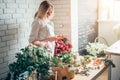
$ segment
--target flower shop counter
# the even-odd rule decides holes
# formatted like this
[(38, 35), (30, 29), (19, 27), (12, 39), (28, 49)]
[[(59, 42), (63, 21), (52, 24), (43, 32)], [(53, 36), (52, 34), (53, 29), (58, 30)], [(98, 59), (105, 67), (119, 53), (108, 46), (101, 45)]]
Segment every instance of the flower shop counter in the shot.
[(89, 75), (88, 76), (79, 74), (76, 74), (72, 80), (95, 80), (106, 70), (111, 66), (109, 65), (105, 66), (104, 64), (102, 65), (101, 65), (99, 69), (91, 70)]

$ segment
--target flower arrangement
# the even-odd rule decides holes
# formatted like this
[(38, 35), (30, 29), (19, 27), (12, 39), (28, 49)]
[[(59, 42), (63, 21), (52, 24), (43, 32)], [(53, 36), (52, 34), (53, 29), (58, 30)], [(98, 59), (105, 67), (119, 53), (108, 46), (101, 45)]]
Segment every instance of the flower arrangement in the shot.
[(67, 39), (64, 35), (62, 38), (55, 41), (55, 52), (54, 53), (55, 55), (60, 54), (64, 52), (69, 52), (67, 53), (71, 52), (72, 44), (69, 42), (67, 42)]
[(100, 42), (95, 42), (97, 43), (88, 43), (88, 45), (86, 45), (86, 49), (89, 53), (90, 54), (94, 55), (92, 56), (100, 57), (104, 57), (105, 55), (104, 50), (107, 49), (107, 45), (99, 43)]
[(74, 65), (74, 57), (73, 53), (69, 52), (70, 53), (66, 52), (63, 52), (58, 55), (56, 55), (52, 57), (52, 62), (51, 60), (52, 64), (52, 70), (55, 75), (57, 74), (57, 79), (55, 77), (55, 80), (64, 80), (62, 79), (68, 80), (72, 79), (74, 76), (75, 72), (74, 72), (72, 68), (71, 70), (71, 66)]

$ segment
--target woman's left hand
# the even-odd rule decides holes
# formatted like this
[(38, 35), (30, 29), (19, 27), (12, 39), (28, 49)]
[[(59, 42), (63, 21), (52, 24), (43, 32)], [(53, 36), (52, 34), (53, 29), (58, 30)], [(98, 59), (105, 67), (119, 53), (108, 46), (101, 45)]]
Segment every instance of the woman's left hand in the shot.
[(37, 46), (46, 46), (46, 48), (51, 49), (51, 45), (50, 42), (37, 41), (36, 40), (33, 44)]
[(40, 46), (44, 46), (45, 44), (45, 42), (36, 41), (32, 43), (35, 45)]

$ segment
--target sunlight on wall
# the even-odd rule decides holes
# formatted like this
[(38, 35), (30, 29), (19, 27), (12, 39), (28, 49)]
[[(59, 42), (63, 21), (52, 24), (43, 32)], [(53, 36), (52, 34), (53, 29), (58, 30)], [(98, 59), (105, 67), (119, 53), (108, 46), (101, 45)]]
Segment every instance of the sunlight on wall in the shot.
[(115, 34), (116, 34), (118, 39), (120, 39), (120, 24), (116, 24), (118, 25), (113, 26), (113, 30)]
[(71, 0), (71, 39), (73, 46), (73, 51), (78, 51), (78, 5), (77, 4), (78, 0)]

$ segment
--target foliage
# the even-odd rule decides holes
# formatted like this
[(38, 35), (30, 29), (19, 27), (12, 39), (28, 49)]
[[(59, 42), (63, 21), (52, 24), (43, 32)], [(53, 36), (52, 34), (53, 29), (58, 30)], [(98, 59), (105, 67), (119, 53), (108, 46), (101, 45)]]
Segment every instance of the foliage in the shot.
[(72, 60), (73, 61), (74, 61), (74, 57), (72, 53), (64, 52), (58, 56), (61, 58), (62, 62), (66, 64), (70, 64)]
[(102, 57), (105, 56), (104, 50), (108, 47), (104, 44), (103, 44), (96, 42), (98, 43), (88, 43), (88, 45), (86, 47), (87, 51), (94, 56), (98, 57)]
[[(50, 65), (50, 59), (49, 55), (50, 53), (47, 49), (47, 48), (43, 46), (44, 47), (39, 47), (34, 45), (30, 45), (26, 47), (21, 49), (20, 52), (19, 51), (16, 55), (17, 61), (10, 64), (9, 65), (9, 72), (7, 77), (6, 80), (12, 80), (10, 79), (15, 80), (24, 80), (25, 76), (25, 75), (30, 76), (30, 73), (31, 75), (33, 71), (36, 71), (37, 73), (37, 78), (41, 78), (39, 77), (41, 73), (42, 74), (45, 76), (49, 76), (49, 72), (48, 72)], [(22, 76), (20, 75), (23, 74)]]
[(58, 55), (56, 55), (52, 57), (52, 61), (50, 62), (52, 62), (52, 66), (57, 67), (62, 67), (64, 65), (68, 65), (72, 63), (74, 63), (74, 57), (72, 53), (64, 52)]
[(62, 65), (60, 58), (57, 56), (53, 56), (51, 62), (51, 66), (56, 67), (61, 67)]

